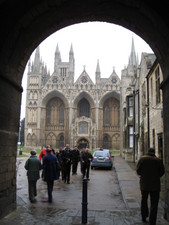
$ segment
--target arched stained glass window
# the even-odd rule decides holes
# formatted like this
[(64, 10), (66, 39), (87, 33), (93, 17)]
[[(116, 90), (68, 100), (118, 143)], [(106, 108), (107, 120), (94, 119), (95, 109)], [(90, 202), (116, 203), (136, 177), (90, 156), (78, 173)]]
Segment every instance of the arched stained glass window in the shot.
[(56, 98), (51, 99), (48, 103), (46, 107), (46, 125), (49, 126), (63, 125), (64, 123), (64, 105), (61, 99), (60, 99), (56, 97)]
[(106, 149), (110, 148), (109, 147), (108, 136), (106, 134), (103, 139), (103, 147)]
[(64, 124), (64, 108), (62, 104), (59, 109), (59, 124)]
[(90, 117), (90, 105), (88, 101), (84, 98), (82, 99), (81, 100), (78, 104), (78, 107), (79, 117), (83, 116), (88, 117)]
[(108, 105), (106, 105), (104, 109), (104, 125), (110, 125), (110, 109)]
[(59, 141), (59, 145), (60, 147), (64, 147), (64, 137), (65, 136), (61, 135)]

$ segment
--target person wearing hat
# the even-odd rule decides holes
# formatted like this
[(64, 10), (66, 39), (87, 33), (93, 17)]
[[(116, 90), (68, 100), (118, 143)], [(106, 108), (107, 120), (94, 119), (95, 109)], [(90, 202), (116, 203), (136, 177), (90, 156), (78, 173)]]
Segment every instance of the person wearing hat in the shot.
[(67, 184), (70, 184), (70, 173), (71, 169), (72, 157), (72, 150), (70, 149), (70, 145), (68, 144), (67, 143), (65, 149), (62, 150), (62, 159), (63, 175), (63, 179), (66, 184), (67, 181)]
[(52, 195), (54, 183), (54, 180), (58, 180), (59, 176), (57, 175), (59, 174), (58, 171), (58, 161), (56, 157), (56, 155), (52, 154), (51, 155), (51, 150), (50, 146), (47, 146), (46, 153), (47, 151), (47, 155), (43, 158), (43, 167), (44, 181), (47, 182), (48, 199), (48, 200), (51, 204), (52, 200), (52, 197), (53, 199)]
[(37, 189), (36, 187), (37, 181), (40, 177), (40, 175), (39, 173), (41, 169), (41, 164), (40, 159), (36, 156), (36, 152), (37, 151), (33, 150), (30, 152), (31, 156), (30, 156), (25, 163), (25, 168), (27, 171), (28, 183), (28, 187), (29, 199), (33, 204), (36, 201), (35, 198), (37, 195)]
[[(156, 157), (154, 148), (149, 148), (148, 153), (141, 157), (138, 162), (136, 166), (136, 171), (137, 173), (140, 177), (141, 200), (141, 211), (142, 221), (146, 223), (146, 218), (149, 217), (149, 224), (151, 225), (155, 225), (156, 223), (157, 214), (158, 206), (160, 191), (160, 179), (164, 174), (165, 171), (164, 166), (162, 160), (157, 157)], [(150, 194), (150, 211), (149, 213), (148, 202), (148, 197)]]
[(72, 175), (76, 175), (77, 173), (78, 162), (80, 161), (80, 153), (78, 148), (76, 147), (78, 146), (74, 146), (74, 149), (72, 151)]

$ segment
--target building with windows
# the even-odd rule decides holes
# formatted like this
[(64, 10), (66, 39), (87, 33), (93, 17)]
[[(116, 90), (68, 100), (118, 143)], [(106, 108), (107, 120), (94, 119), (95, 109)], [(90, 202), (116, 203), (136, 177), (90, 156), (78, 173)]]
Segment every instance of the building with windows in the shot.
[(121, 140), (120, 135), (120, 80), (114, 69), (109, 78), (101, 78), (101, 74), (99, 62), (97, 62), (95, 76), (95, 84), (92, 80), (84, 67), (84, 69), (76, 81), (74, 81), (75, 62), (72, 44), (70, 49), (68, 62), (62, 62), (59, 48), (57, 44), (55, 53), (54, 68), (52, 75), (47, 72), (47, 69), (41, 59), (39, 46), (36, 50), (34, 61), (29, 63), (28, 67), (27, 84), (26, 110), (25, 127), (25, 146), (39, 146), (51, 144), (55, 147), (64, 146), (67, 142), (72, 146), (76, 145), (80, 148), (87, 146), (90, 148), (94, 148), (102, 146), (105, 148), (114, 149), (119, 149)]
[(138, 62), (135, 51), (134, 41), (132, 38), (132, 45), (128, 66), (122, 70), (121, 79), (121, 96), (120, 94), (121, 100), (120, 110), (121, 126), (121, 135), (122, 139), (121, 144), (121, 152), (122, 156), (124, 156), (126, 160), (131, 160), (133, 156), (134, 142), (134, 104), (133, 93), (135, 85), (134, 81), (137, 76)]
[(92, 149), (102, 146), (111, 149), (121, 149), (121, 155), (127, 160), (131, 160), (136, 161), (143, 154), (147, 151), (148, 147), (156, 147), (158, 156), (163, 157), (163, 135), (162, 112), (162, 98), (160, 89), (160, 85), (162, 81), (162, 75), (160, 67), (153, 53), (142, 53), (139, 65), (135, 51), (134, 40), (132, 39), (131, 51), (128, 64), (122, 71), (120, 80), (114, 69), (109, 78), (101, 78), (101, 74), (99, 62), (97, 62), (95, 76), (95, 83), (92, 81), (85, 68), (75, 82), (74, 79), (74, 72), (75, 64), (73, 48), (71, 45), (69, 56), (69, 62), (62, 62), (58, 44), (56, 48), (54, 64), (54, 71), (51, 76), (47, 71), (46, 67), (40, 58), (40, 51), (39, 46), (36, 50), (34, 61), (28, 65), (27, 86), (26, 114), (25, 123), (25, 146), (39, 146), (51, 144), (55, 147), (64, 146), (67, 142), (72, 146), (76, 145), (80, 148), (87, 146)]
[[(162, 98), (162, 94), (160, 88), (163, 78), (160, 66), (154, 54), (152, 53), (142, 53), (140, 63), (139, 65), (134, 54), (131, 53), (129, 63), (127, 68), (122, 71), (121, 84), (121, 105), (120, 109), (121, 115), (121, 135), (122, 139), (121, 146), (121, 153), (127, 161), (128, 160), (137, 161), (140, 157), (142, 155), (146, 153), (149, 147), (154, 147), (156, 151), (157, 156), (163, 159), (164, 150), (163, 149), (163, 137)], [(134, 43), (132, 48), (134, 50)], [(133, 59), (131, 56), (133, 55)]]
[(163, 108), (162, 106), (163, 102), (162, 95), (162, 91), (160, 88), (161, 84), (163, 80), (163, 77), (160, 65), (156, 59), (153, 64), (148, 74), (147, 75), (147, 91), (148, 89), (147, 98), (147, 104), (148, 124), (147, 122), (148, 138), (149, 138), (148, 143), (149, 146), (155, 148), (157, 156), (162, 159), (164, 158), (164, 150), (163, 145), (164, 141), (163, 132)]

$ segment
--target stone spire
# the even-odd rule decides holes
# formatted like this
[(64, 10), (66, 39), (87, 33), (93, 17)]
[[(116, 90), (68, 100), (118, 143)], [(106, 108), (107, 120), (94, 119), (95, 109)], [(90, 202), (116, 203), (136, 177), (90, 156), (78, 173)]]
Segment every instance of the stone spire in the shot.
[(99, 60), (97, 60), (96, 73), (99, 74), (101, 73), (100, 70)]
[(131, 53), (130, 54), (129, 61), (129, 65), (133, 66), (137, 66), (137, 59), (136, 55), (134, 42), (134, 38), (132, 37)]
[(57, 44), (55, 52), (55, 63), (57, 63), (61, 62), (61, 55), (59, 49), (58, 44)]
[(132, 36), (131, 54), (130, 52), (128, 67), (127, 65), (127, 71), (129, 72), (127, 72), (129, 76), (134, 76), (136, 73), (138, 64), (137, 61), (136, 53), (135, 50), (134, 39)]
[(69, 62), (75, 61), (74, 60), (74, 55), (72, 43), (71, 45), (69, 55)]
[(40, 50), (39, 46), (38, 46), (35, 53), (35, 56), (32, 69), (34, 70), (31, 72), (40, 72), (41, 66), (40, 54)]
[(96, 72), (95, 73), (96, 84), (99, 84), (100, 82), (101, 75), (100, 68), (99, 60), (97, 60)]
[(73, 48), (72, 43), (70, 48), (69, 55), (69, 81), (71, 85), (74, 83), (74, 76), (75, 62)]

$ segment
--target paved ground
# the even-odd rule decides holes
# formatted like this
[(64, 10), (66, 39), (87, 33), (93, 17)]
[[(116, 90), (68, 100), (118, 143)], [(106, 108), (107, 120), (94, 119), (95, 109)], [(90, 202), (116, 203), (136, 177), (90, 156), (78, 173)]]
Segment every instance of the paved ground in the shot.
[[(114, 167), (112, 171), (100, 170), (91, 170), (90, 176), (91, 180), (88, 184), (88, 224), (97, 225), (137, 225), (142, 224), (140, 216), (140, 200), (139, 179), (135, 172), (119, 155), (114, 158)], [(48, 204), (47, 197), (46, 184), (40, 179), (38, 183), (38, 194), (36, 203), (32, 204), (28, 200), (26, 171), (24, 169), (24, 159), (19, 159), (18, 163), (17, 202), (17, 209), (7, 216), (0, 220), (0, 225), (35, 225), (33, 224), (48, 225), (52, 224), (61, 225), (75, 225), (82, 224), (81, 214), (82, 208), (81, 204), (82, 200), (82, 178), (79, 170), (77, 176), (71, 176), (71, 182), (69, 185), (65, 184), (60, 180), (55, 182), (53, 197), (54, 200), (52, 204)], [(169, 223), (163, 219), (163, 203), (160, 201), (158, 212), (158, 216), (157, 225), (169, 225)]]

